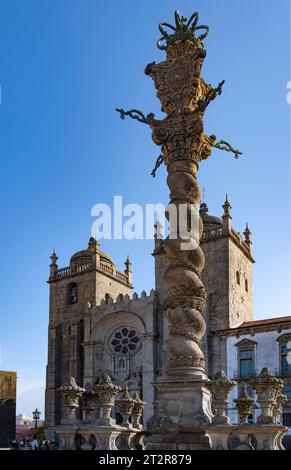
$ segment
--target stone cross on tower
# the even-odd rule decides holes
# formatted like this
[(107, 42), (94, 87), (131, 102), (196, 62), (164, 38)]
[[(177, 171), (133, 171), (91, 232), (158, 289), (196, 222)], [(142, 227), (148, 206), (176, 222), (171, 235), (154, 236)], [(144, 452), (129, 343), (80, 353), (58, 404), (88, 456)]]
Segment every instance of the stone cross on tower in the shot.
[[(234, 152), (236, 157), (240, 153), (224, 141), (217, 143), (214, 135), (209, 136), (204, 133), (203, 117), (207, 107), (222, 91), (223, 81), (214, 89), (201, 78), (201, 70), (206, 54), (203, 42), (209, 31), (208, 26), (198, 25), (199, 16), (196, 11), (188, 20), (175, 11), (175, 25), (160, 22), (159, 29), (162, 35), (157, 44), (160, 50), (166, 50), (166, 60), (158, 64), (154, 62), (148, 65), (145, 71), (153, 80), (166, 117), (159, 121), (152, 113), (146, 116), (138, 110), (119, 110), (122, 119), (127, 115), (150, 126), (154, 143), (161, 147), (161, 154), (156, 165), (155, 171), (162, 160), (167, 167), (168, 175), (167, 181), (170, 191), (170, 202), (166, 212), (170, 225), (169, 235), (164, 244), (168, 265), (164, 278), (166, 289), (166, 299), (163, 306), (163, 311), (168, 324), (168, 336), (165, 346), (167, 354), (167, 364), (164, 376), (156, 381), (157, 397), (154, 416), (148, 422), (148, 429), (152, 434), (147, 443), (147, 449), (206, 449), (211, 447), (204, 427), (211, 421), (210, 393), (207, 387), (208, 380), (204, 370), (205, 361), (201, 346), (201, 341), (206, 329), (203, 313), (206, 301), (206, 292), (200, 276), (204, 266), (204, 254), (198, 242), (203, 232), (203, 223), (199, 213), (199, 204), (201, 193), (197, 180), (197, 174), (200, 163), (211, 155), (212, 146)], [(177, 219), (174, 225), (171, 220), (169, 206), (175, 209)]]

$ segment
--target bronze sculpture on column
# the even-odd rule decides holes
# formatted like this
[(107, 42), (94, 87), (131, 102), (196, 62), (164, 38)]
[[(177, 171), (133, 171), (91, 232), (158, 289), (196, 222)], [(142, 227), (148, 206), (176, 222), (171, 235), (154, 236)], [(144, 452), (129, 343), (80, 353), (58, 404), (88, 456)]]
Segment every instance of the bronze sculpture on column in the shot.
[(146, 116), (141, 112), (135, 109), (128, 111), (117, 109), (123, 119), (127, 116), (151, 126), (153, 141), (162, 149), (152, 173), (153, 177), (162, 161), (166, 164), (168, 173), (167, 183), (170, 190), (170, 202), (165, 214), (169, 222), (169, 235), (164, 244), (167, 260), (167, 267), (164, 277), (167, 293), (163, 308), (168, 325), (168, 335), (165, 346), (167, 353), (167, 363), (165, 373), (155, 384), (157, 391), (154, 416), (148, 421), (148, 428), (152, 433), (147, 445), (147, 449), (206, 449), (211, 446), (204, 427), (211, 421), (210, 392), (206, 386), (208, 380), (204, 370), (205, 361), (201, 346), (201, 340), (206, 330), (203, 312), (206, 301), (206, 292), (200, 276), (204, 266), (204, 255), (198, 243), (203, 232), (203, 224), (199, 212), (200, 190), (197, 180), (197, 174), (200, 162), (210, 156), (213, 147), (233, 152), (237, 158), (240, 152), (224, 141), (217, 142), (214, 135), (208, 136), (204, 133), (203, 118), (206, 108), (222, 91), (223, 81), (214, 89), (201, 78), (201, 70), (206, 54), (203, 42), (209, 31), (208, 26), (198, 26), (198, 12), (194, 13), (189, 20), (175, 11), (175, 26), (160, 22), (159, 29), (162, 35), (157, 44), (159, 48), (166, 51), (166, 60), (158, 64), (152, 63), (146, 66), (145, 71), (153, 80), (166, 117), (158, 121), (152, 113)]

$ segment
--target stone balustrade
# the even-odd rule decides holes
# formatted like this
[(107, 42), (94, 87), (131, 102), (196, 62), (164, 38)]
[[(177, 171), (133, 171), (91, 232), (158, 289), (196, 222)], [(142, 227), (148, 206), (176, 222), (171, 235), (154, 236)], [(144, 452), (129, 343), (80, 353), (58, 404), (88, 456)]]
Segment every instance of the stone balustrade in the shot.
[[(282, 395), (283, 381), (273, 376), (267, 368), (263, 368), (260, 374), (249, 382), (258, 397), (256, 401), (250, 396), (248, 389), (247, 384), (243, 382), (239, 384), (238, 391), (239, 389), (238, 397), (234, 400), (238, 415), (238, 424), (230, 424), (225, 414), (225, 408), (229, 400), (229, 394), (236, 382), (228, 380), (223, 371), (218, 372), (215, 377), (208, 386), (212, 394), (212, 403), (214, 410), (214, 417), (211, 424), (207, 427), (211, 440), (211, 450), (284, 450), (282, 443), (283, 436), (289, 430), (281, 424), (281, 416), (284, 405), (288, 399), (285, 395)], [(257, 402), (260, 413), (255, 423), (254, 416), (254, 409), (255, 402)], [(249, 422), (250, 415), (252, 415), (252, 422)]]
[[(60, 449), (65, 450), (133, 450), (142, 448), (141, 440), (143, 436), (142, 427), (140, 421), (145, 404), (138, 395), (131, 397), (127, 386), (123, 389), (113, 383), (109, 375), (104, 374), (97, 378), (95, 386), (93, 390), (88, 390), (78, 386), (74, 378), (70, 379), (69, 384), (59, 388), (58, 391), (62, 399), (62, 415), (61, 424), (56, 427), (56, 431), (60, 438)], [(112, 410), (115, 405), (123, 419), (122, 425), (116, 425), (116, 420), (112, 418)]]
[[(93, 269), (92, 263), (83, 263), (85, 264), (80, 264), (73, 266), (75, 267), (67, 266), (56, 270), (53, 279), (59, 279), (67, 277), (83, 272), (89, 271)], [(113, 277), (126, 284), (130, 284), (128, 276), (124, 273), (119, 271), (114, 267), (105, 263), (100, 262), (94, 269), (101, 271), (106, 274)]]
[[(91, 450), (98, 449), (108, 450), (143, 449), (141, 442), (143, 436), (150, 433), (144, 431), (140, 421), (146, 403), (137, 394), (131, 396), (127, 387), (122, 389), (113, 383), (109, 375), (103, 374), (96, 381), (94, 389), (87, 390), (77, 385), (74, 378), (70, 379), (69, 383), (58, 390), (63, 402), (61, 424), (56, 427), (56, 432), (60, 435), (61, 449), (74, 449)], [(250, 382), (257, 395), (257, 404), (260, 410), (260, 414), (255, 422), (249, 422), (250, 415), (254, 416), (253, 412), (255, 401), (250, 395), (246, 383), (240, 383), (238, 397), (234, 400), (238, 415), (238, 424), (231, 424), (226, 414), (230, 393), (236, 382), (228, 379), (224, 371), (219, 371), (207, 386), (212, 394), (212, 407), (213, 415), (211, 424), (207, 425), (207, 432), (210, 437), (212, 450), (283, 450), (282, 439), (287, 429), (280, 422), (283, 407), (287, 400), (286, 396), (282, 394), (283, 381), (272, 376), (269, 370), (264, 368), (258, 376)], [(121, 425), (116, 425), (116, 420), (112, 418), (112, 410), (115, 405), (123, 420)]]

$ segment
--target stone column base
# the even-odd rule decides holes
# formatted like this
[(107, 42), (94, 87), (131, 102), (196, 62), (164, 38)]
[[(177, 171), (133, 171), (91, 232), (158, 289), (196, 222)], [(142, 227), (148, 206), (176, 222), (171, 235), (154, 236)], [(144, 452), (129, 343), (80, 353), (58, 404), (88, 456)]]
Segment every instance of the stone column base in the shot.
[(162, 433), (164, 434), (154, 434), (148, 438), (146, 445), (146, 450), (154, 450), (158, 451), (167, 450), (181, 450), (185, 451), (196, 450), (210, 450), (210, 440), (208, 434), (168, 434)]
[(127, 428), (118, 425), (106, 426), (101, 426), (95, 423), (91, 424), (80, 423), (79, 425), (59, 425), (54, 428), (60, 439), (60, 450), (130, 450), (143, 449), (142, 443), (140, 443), (141, 435), (141, 431), (131, 428)]
[(210, 439), (206, 431), (206, 426), (210, 424), (212, 416), (211, 407), (211, 394), (206, 385), (208, 381), (203, 373), (197, 377), (185, 376), (181, 377), (175, 376), (164, 376), (153, 384), (157, 390), (157, 396), (154, 415), (147, 421), (147, 428), (150, 434), (146, 443), (146, 450), (206, 450), (210, 449)]

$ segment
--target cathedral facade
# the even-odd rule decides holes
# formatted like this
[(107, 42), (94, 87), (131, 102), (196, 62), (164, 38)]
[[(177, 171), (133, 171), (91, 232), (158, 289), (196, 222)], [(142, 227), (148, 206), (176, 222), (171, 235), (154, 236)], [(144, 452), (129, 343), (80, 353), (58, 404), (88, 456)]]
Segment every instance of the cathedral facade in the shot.
[[(140, 296), (133, 292), (131, 264), (129, 258), (125, 262), (125, 271), (119, 271), (110, 256), (101, 251), (99, 243), (91, 237), (87, 248), (76, 253), (71, 257), (69, 266), (59, 269), (55, 252), (51, 255), (50, 276), (50, 300), (45, 419), (49, 436), (53, 436), (54, 428), (60, 421), (60, 399), (57, 389), (67, 383), (71, 376), (76, 379), (77, 384), (89, 390), (93, 388), (97, 378), (102, 373), (108, 373), (116, 384), (122, 386), (127, 385), (131, 393), (138, 392), (147, 404), (144, 413), (144, 423), (153, 413), (153, 403), (155, 399), (155, 391), (152, 383), (163, 373), (165, 366), (165, 354), (162, 346), (167, 334), (167, 327), (163, 317), (162, 306), (165, 296), (165, 286), (163, 277), (167, 264), (159, 222), (155, 226), (155, 237), (153, 255), (155, 259), (155, 287), (150, 293), (142, 292)], [(228, 375), (246, 379), (256, 372), (256, 339), (248, 336), (261, 332), (262, 324), (253, 320), (253, 301), (252, 268), (254, 261), (252, 254), (251, 233), (247, 225), (242, 235), (231, 226), (231, 205), (226, 197), (222, 217), (211, 216), (205, 203), (201, 203), (200, 212), (204, 227), (201, 244), (205, 257), (205, 266), (202, 277), (207, 293), (205, 316), (207, 331), (203, 339), (203, 350), (206, 360), (206, 369), (209, 377), (213, 377), (218, 370), (225, 370)], [(275, 344), (286, 349), (291, 335), (291, 317), (286, 317), (280, 322), (269, 320), (268, 327), (263, 330)], [(285, 410), (286, 424), (291, 416), (291, 371), (285, 359), (285, 369), (278, 368), (276, 374), (284, 377), (290, 400)], [(265, 348), (264, 359), (258, 367), (274, 367)], [(118, 423), (118, 410), (113, 410)], [(234, 391), (234, 399), (238, 391)], [(246, 360), (251, 357), (253, 362)]]

